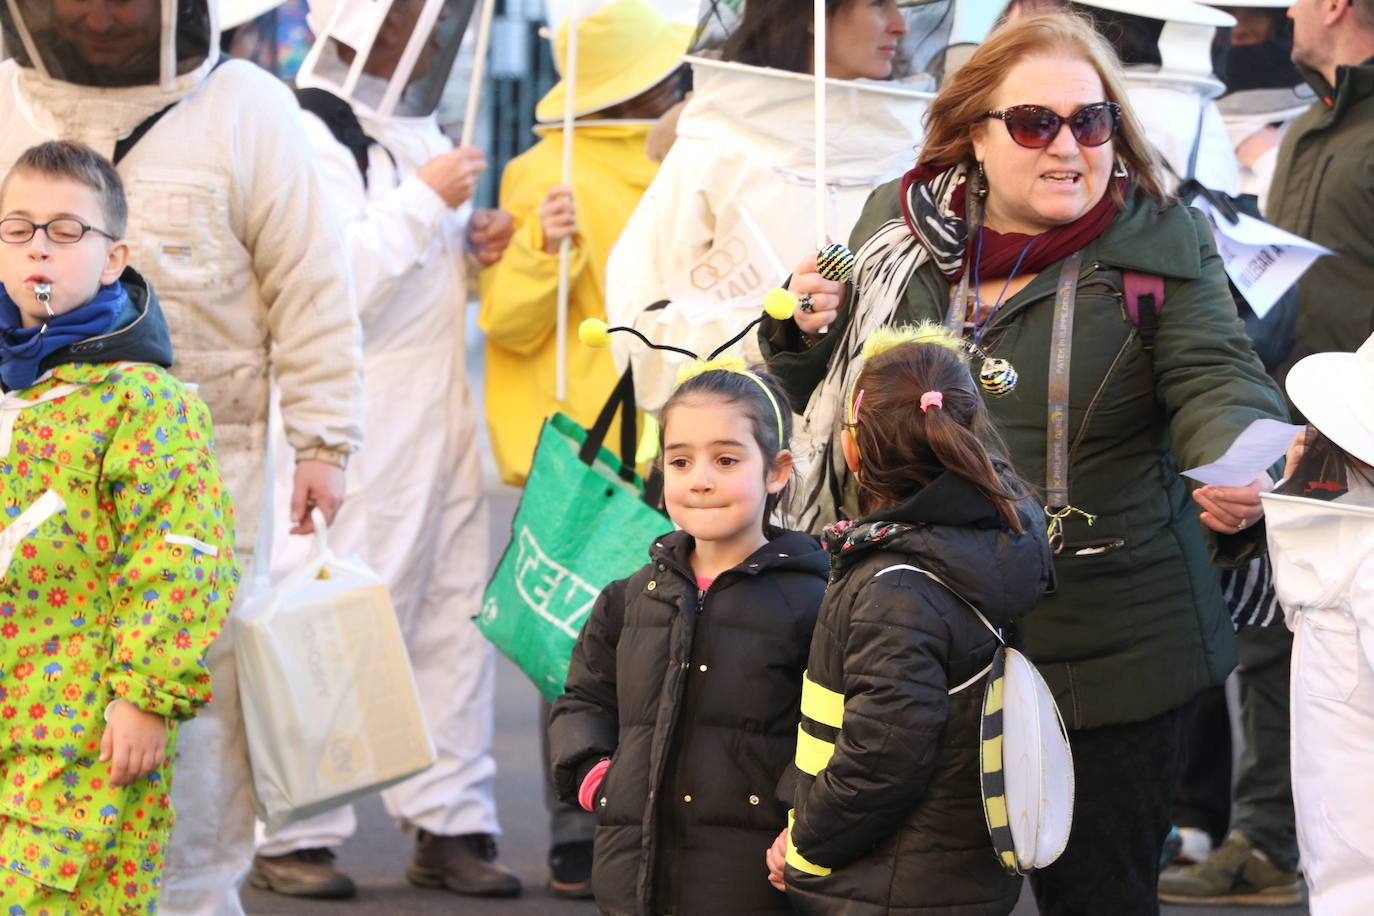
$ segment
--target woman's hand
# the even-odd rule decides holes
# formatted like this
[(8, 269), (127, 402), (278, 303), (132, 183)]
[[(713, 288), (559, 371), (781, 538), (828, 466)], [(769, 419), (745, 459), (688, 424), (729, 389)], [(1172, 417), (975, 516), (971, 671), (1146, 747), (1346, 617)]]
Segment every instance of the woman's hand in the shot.
[(106, 711), (107, 724), (101, 740), (100, 762), (110, 762), (110, 785), (117, 787), (128, 785), (143, 779), (164, 762), (166, 747), (166, 726), (163, 717), (140, 709), (127, 700), (117, 699), (110, 704)]
[(843, 302), (845, 284), (823, 278), (817, 271), (817, 256), (813, 253), (802, 260), (795, 269), (786, 288), (800, 299), (799, 307), (792, 318), (803, 333), (812, 336), (820, 334), (822, 329), (836, 323)]
[(1234, 534), (1256, 524), (1263, 516), (1263, 509), (1259, 496), (1273, 487), (1267, 475), (1262, 474), (1246, 487), (1226, 487), (1206, 485), (1193, 491), (1193, 499), (1204, 509), (1199, 518), (1208, 528), (1220, 534)]
[(769, 871), (768, 878), (770, 884), (780, 891), (785, 891), (784, 870), (788, 831), (784, 829), (778, 835), (766, 853), (766, 863)]
[(539, 214), (544, 238), (543, 249), (546, 254), (557, 254), (563, 238), (574, 236), (577, 230), (575, 211), (571, 188), (560, 185), (550, 188), (544, 200), (541, 204)]

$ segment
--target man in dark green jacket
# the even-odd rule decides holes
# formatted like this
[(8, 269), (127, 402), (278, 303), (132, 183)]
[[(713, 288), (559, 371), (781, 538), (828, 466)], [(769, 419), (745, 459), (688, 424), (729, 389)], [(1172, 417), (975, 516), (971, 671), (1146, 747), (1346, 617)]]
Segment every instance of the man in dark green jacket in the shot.
[(1281, 383), (1294, 362), (1319, 351), (1352, 351), (1374, 331), (1374, 155), (1374, 0), (1297, 0), (1288, 13), (1294, 24), (1293, 60), (1319, 97), (1292, 125), (1283, 139), (1265, 216), (1272, 224), (1329, 247), (1336, 254), (1318, 259), (1299, 281), (1299, 307), (1294, 346), (1278, 375)]

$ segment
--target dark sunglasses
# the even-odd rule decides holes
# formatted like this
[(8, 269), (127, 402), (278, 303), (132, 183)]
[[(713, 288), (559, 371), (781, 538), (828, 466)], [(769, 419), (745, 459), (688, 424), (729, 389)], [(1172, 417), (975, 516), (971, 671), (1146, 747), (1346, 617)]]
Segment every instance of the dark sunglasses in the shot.
[(1111, 139), (1118, 127), (1121, 111), (1117, 103), (1106, 101), (1083, 106), (1066, 119), (1047, 107), (1030, 104), (1013, 106), (1000, 111), (988, 111), (982, 118), (995, 118), (1003, 121), (1013, 141), (1022, 147), (1034, 149), (1046, 148), (1053, 141), (1066, 121), (1075, 140), (1083, 146), (1094, 147), (1101, 146)]

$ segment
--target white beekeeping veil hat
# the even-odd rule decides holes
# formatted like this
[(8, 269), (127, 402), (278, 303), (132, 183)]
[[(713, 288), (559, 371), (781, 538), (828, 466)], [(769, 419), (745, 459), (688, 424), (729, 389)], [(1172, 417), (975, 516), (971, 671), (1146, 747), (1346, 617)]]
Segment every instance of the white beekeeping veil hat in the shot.
[(171, 89), (179, 78), (203, 68), (207, 71), (218, 54), (217, 4), (211, 0), (6, 0), (0, 4), (0, 32), (4, 47), (20, 66), (34, 68), (42, 77), (83, 86), (114, 88), (151, 85)]
[(429, 115), (436, 110), (477, 0), (319, 0), (311, 3), (307, 19), (316, 38), (295, 80), (299, 88), (319, 88), (346, 100), (357, 109), (377, 117)]

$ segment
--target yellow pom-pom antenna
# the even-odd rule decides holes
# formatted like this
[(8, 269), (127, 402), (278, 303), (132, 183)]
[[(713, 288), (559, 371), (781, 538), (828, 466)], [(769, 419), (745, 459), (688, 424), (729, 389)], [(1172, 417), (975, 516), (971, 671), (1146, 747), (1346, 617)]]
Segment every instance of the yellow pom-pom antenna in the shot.
[(936, 322), (923, 321), (915, 325), (891, 326), (880, 328), (871, 333), (865, 342), (861, 355), (864, 361), (903, 344), (918, 343), (937, 345), (961, 354), (966, 352), (963, 341)]
[(578, 335), (581, 342), (589, 348), (602, 349), (609, 347), (610, 343), (610, 329), (606, 322), (597, 318), (587, 318), (580, 323), (578, 330)]
[(769, 290), (765, 296), (763, 302), (764, 311), (771, 317), (780, 321), (784, 321), (792, 317), (798, 305), (798, 297), (787, 290), (780, 287)]

